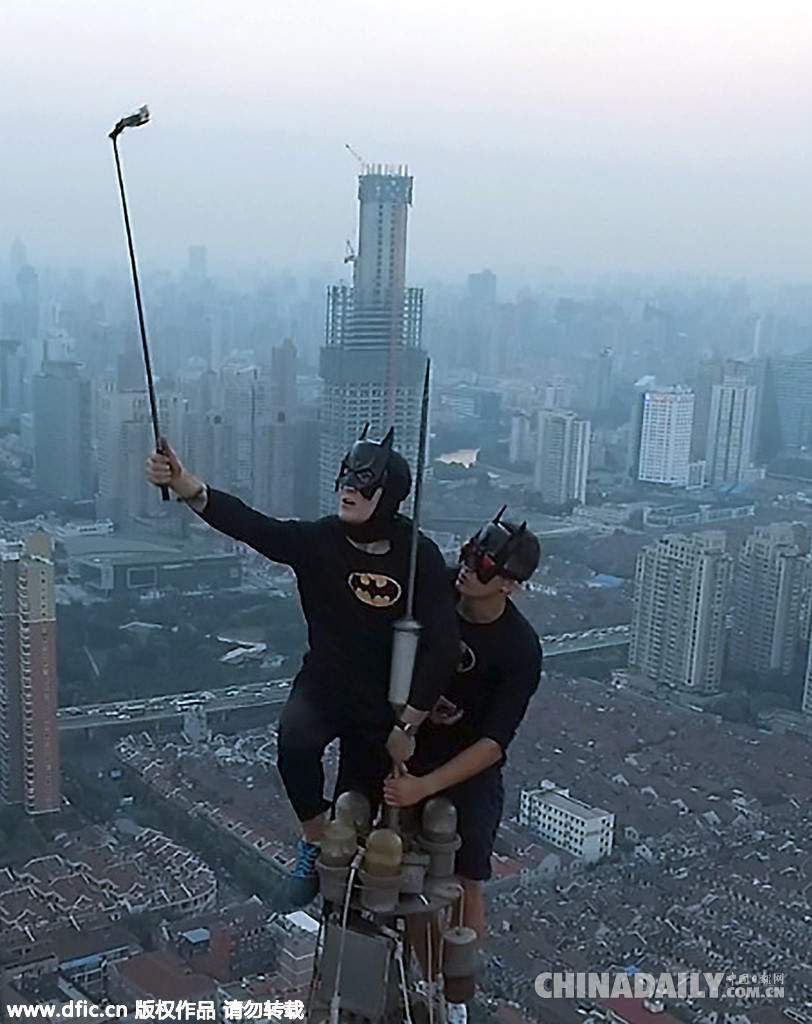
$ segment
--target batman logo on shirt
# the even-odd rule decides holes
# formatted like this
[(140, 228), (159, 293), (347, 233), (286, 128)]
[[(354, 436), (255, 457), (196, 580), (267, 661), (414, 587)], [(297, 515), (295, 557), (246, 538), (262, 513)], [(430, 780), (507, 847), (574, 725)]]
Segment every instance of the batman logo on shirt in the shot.
[(384, 574), (361, 572), (351, 572), (347, 579), (348, 585), (355, 596), (363, 603), (376, 608), (390, 608), (401, 598), (402, 588), (398, 581)]
[(463, 674), (471, 671), (476, 665), (477, 660), (474, 651), (464, 640), (460, 640), (460, 657), (456, 667), (456, 674)]

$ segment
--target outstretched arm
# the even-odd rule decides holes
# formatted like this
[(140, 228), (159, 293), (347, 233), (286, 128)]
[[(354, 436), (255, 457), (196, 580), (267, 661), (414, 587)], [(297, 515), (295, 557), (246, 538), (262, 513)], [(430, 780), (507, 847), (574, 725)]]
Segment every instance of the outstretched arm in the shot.
[(280, 521), (251, 508), (236, 497), (209, 487), (206, 483), (185, 468), (174, 450), (165, 442), (163, 452), (153, 451), (147, 460), (146, 470), (149, 481), (158, 486), (164, 485), (169, 487), (210, 525), (221, 532), (247, 544), (271, 560), (291, 565), (300, 560), (306, 550), (305, 532), (307, 524), (291, 521)]

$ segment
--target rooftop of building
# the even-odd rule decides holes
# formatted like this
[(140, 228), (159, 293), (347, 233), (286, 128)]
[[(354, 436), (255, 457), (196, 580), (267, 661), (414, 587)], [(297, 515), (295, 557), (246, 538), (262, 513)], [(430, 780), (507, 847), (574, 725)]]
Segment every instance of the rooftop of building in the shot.
[(561, 810), (578, 816), (587, 820), (605, 817), (612, 812), (592, 806), (577, 798), (572, 796), (568, 792), (557, 789), (543, 787), (529, 791), (532, 795), (540, 797), (543, 802)]
[(180, 957), (169, 951), (156, 951), (135, 956), (117, 966), (117, 970), (122, 979), (135, 990), (156, 999), (175, 1001), (186, 999), (213, 997), (216, 991), (216, 983), (208, 976), (194, 972)]

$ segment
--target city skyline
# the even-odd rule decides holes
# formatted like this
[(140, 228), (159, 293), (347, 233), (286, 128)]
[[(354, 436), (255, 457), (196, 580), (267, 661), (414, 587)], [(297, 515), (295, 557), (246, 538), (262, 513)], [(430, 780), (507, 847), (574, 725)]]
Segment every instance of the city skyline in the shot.
[[(812, 1024), (812, 969), (809, 963), (812, 730), (812, 196), (812, 11), (799, 0), (728, 4), (415, 0), (406, 6), (323, 0), (74, 1), (59, 5), (6, 0), (0, 12), (3, 222), (0, 237), (0, 1016), (93, 1016), (93, 1003), (117, 1004), (136, 1017), (194, 1018), (463, 1023), (514, 1024), (750, 1024)], [(429, 397), (418, 523), (389, 522), (397, 465), (381, 468), (363, 525), (335, 493), (342, 457), (359, 435), (393, 439), (415, 473), (424, 378)], [(736, 979), (738, 968), (767, 988), (733, 985), (711, 1005), (677, 985), (662, 1003), (574, 994), (540, 1005), (538, 978), (585, 971), (636, 980), (665, 971)], [(415, 692), (389, 716), (390, 626), (415, 594)], [(148, 102), (150, 123), (119, 140), (142, 289), (129, 265), (109, 132), (121, 116)], [(413, 807), (388, 814), (376, 784), (392, 751), (390, 782)], [(288, 912), (310, 897), (314, 860), (324, 906)], [(165, 437), (184, 466), (158, 470)], [(416, 528), (407, 572), (406, 525)]]

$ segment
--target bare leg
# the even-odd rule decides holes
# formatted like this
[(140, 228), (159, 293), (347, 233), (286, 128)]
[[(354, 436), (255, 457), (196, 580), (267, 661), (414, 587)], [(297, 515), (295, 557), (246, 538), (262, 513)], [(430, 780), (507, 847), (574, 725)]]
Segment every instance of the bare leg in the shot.
[(463, 924), (474, 930), (481, 946), (484, 941), (486, 932), (486, 902), (482, 882), (463, 878), (461, 880), (464, 895), (463, 918)]

